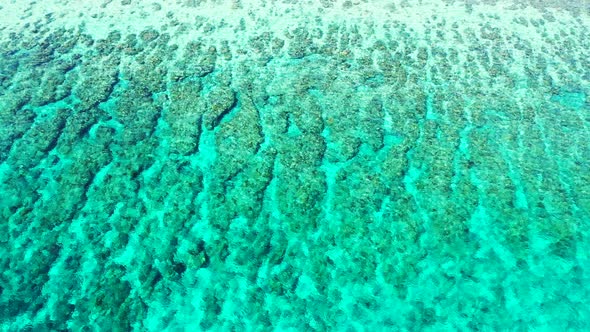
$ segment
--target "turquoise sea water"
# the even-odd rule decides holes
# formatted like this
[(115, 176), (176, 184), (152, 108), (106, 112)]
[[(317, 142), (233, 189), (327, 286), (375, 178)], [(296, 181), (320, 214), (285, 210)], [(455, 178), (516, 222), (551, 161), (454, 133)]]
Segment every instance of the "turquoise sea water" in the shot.
[(461, 15), (427, 18), (421, 31), (396, 21), (335, 24), (318, 19), (294, 24), (286, 31), (235, 32), (243, 45), (229, 44), (213, 25), (196, 25), (188, 43), (176, 43), (182, 25), (172, 29), (147, 28), (139, 34), (126, 34), (113, 27), (105, 39), (96, 39), (83, 27), (60, 30), (43, 19), (3, 39), (0, 52), (0, 331), (588, 331), (590, 327), (590, 15), (587, 6), (564, 2), (520, 2), (516, 10), (534, 7), (540, 18), (521, 17), (506, 25), (497, 16), (480, 13), (475, 25), (464, 26), (462, 18), (479, 13), (468, 3)]

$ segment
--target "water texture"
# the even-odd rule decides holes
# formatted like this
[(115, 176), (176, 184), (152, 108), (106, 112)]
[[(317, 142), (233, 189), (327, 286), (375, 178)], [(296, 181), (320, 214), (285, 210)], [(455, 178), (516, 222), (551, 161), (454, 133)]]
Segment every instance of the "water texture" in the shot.
[(588, 331), (590, 320), (590, 7), (583, 1), (516, 1), (364, 2), (182, 1), (172, 4), (122, 0), (96, 2), (86, 12), (65, 0), (51, 0), (50, 5), (2, 0), (0, 12), (20, 14), (18, 21), (2, 23), (0, 38), (0, 331)]

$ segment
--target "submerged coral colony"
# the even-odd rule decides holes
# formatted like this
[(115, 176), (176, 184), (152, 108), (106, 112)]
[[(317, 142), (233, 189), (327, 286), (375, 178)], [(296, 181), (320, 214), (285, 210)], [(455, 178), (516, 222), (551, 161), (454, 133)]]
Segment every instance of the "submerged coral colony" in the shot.
[[(0, 240), (0, 328), (7, 331), (114, 330), (217, 330), (414, 330), (418, 331), (534, 329), (560, 331), (590, 328), (588, 263), (590, 207), (589, 118), (590, 18), (584, 8), (533, 4), (507, 7), (502, 15), (487, 12), (486, 4), (466, 5), (445, 1), (462, 11), (443, 11), (411, 25), (395, 18), (424, 9), (399, 2), (386, 17), (344, 21), (313, 15), (292, 20), (285, 28), (276, 28), (270, 15), (272, 6), (251, 11), (235, 25), (203, 16), (187, 24), (170, 11), (161, 26), (129, 31), (112, 27), (100, 38), (83, 26), (72, 28), (60, 26), (58, 13), (27, 23), (19, 31), (0, 30)], [(141, 1), (106, 2), (102, 8), (130, 8)], [(357, 10), (364, 5), (345, 1), (344, 10)], [(182, 10), (201, 10), (207, 3), (192, 3)], [(324, 0), (325, 14), (338, 4)]]

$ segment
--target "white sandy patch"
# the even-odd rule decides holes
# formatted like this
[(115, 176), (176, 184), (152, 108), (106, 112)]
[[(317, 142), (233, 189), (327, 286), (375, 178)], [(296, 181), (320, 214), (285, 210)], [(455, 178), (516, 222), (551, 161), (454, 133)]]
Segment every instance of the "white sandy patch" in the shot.
[(402, 4), (406, 1), (379, 0), (368, 3), (354, 1), (349, 8), (340, 0), (336, 2), (329, 8), (323, 8), (319, 1), (312, 1), (291, 3), (276, 1), (251, 0), (215, 1), (204, 1), (197, 5), (198, 1), (188, 0), (178, 0), (173, 3), (163, 1), (159, 3), (152, 0), (133, 0), (126, 6), (122, 0), (104, 1), (72, 0), (22, 1), (13, 0), (2, 5), (2, 11), (9, 14), (0, 21), (0, 27), (15, 31), (26, 23), (45, 22), (47, 14), (53, 13), (54, 20), (50, 26), (77, 27), (83, 24), (87, 26), (89, 33), (98, 38), (105, 37), (107, 33), (113, 29), (118, 29), (122, 32), (139, 32), (149, 26), (158, 27), (167, 24), (182, 23), (194, 25), (198, 16), (217, 22), (225, 21), (228, 25), (237, 26), (242, 19), (248, 23), (266, 22), (269, 28), (286, 28), (290, 25), (301, 22), (312, 22), (317, 18), (330, 22), (345, 22), (354, 23), (369, 21), (377, 24), (398, 21), (416, 30), (421, 30), (424, 23), (435, 16), (448, 21), (468, 24), (481, 22), (480, 14), (499, 14), (507, 24), (517, 15), (529, 18), (538, 17), (540, 13), (534, 9), (524, 10), (514, 10), (510, 5), (500, 6), (477, 5), (473, 14), (467, 14), (465, 6), (457, 2), (452, 5), (437, 1), (423, 1), (414, 5)]

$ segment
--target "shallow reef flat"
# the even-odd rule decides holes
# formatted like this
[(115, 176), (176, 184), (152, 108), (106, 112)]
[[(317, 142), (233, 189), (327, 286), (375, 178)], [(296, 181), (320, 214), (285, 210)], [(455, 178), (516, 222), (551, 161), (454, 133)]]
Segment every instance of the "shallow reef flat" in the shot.
[(182, 0), (165, 2), (130, 0), (75, 1), (70, 0), (0, 1), (0, 31), (0, 331), (490, 331), (589, 331), (590, 319), (590, 5), (582, 1), (357, 1)]

